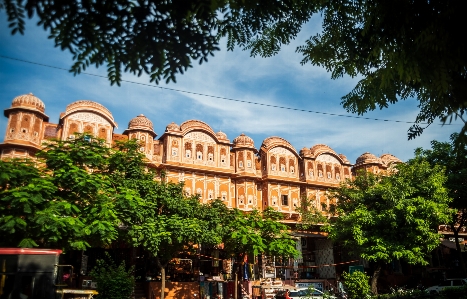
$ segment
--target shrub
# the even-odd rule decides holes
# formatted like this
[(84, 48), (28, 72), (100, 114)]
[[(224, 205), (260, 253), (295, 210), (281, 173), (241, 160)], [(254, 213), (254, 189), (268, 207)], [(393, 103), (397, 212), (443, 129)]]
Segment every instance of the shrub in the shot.
[(440, 299), (462, 299), (467, 298), (467, 286), (464, 285), (463, 287), (448, 287), (441, 291), (440, 294)]
[(350, 274), (343, 272), (343, 276), (344, 280), (343, 282), (347, 293), (350, 299), (359, 299), (366, 298), (370, 296), (370, 292), (369, 277), (364, 272), (356, 271)]
[(389, 294), (382, 294), (370, 297), (373, 299), (467, 299), (467, 285), (462, 287), (451, 287), (453, 288), (448, 287), (443, 290), (438, 294), (431, 294), (423, 290), (417, 290), (407, 289), (409, 290), (402, 289), (398, 289)]
[(127, 272), (123, 261), (118, 267), (107, 252), (106, 254), (106, 258), (97, 260), (96, 265), (89, 274), (92, 276), (93, 280), (97, 282), (97, 290), (99, 294), (97, 295), (96, 299), (130, 299), (134, 289), (135, 281), (133, 273), (133, 266)]
[(442, 299), (438, 296), (432, 295), (423, 290), (409, 289), (398, 288), (400, 289), (393, 289), (391, 293), (387, 294), (381, 294), (370, 297), (373, 299)]

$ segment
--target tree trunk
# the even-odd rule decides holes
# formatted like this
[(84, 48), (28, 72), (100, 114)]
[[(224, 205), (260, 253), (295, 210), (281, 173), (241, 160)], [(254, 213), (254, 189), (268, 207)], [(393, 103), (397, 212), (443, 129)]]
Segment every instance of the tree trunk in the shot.
[(377, 286), (377, 284), (381, 269), (382, 268), (380, 263), (377, 263), (376, 268), (373, 274), (371, 281), (371, 290), (374, 296), (378, 295)]
[(458, 234), (461, 227), (460, 227), (457, 229), (453, 227), (452, 226), (453, 230), (455, 241), (457, 252), (458, 260), (461, 267), (462, 275), (462, 277), (467, 277), (467, 273), (463, 258), (461, 249), (458, 238), (459, 236)]
[(165, 293), (165, 266), (161, 264), (161, 263), (158, 257), (156, 257), (156, 261), (157, 265), (158, 266), (161, 273), (161, 299), (164, 299)]
[(237, 273), (235, 273), (235, 281), (234, 286), (235, 284), (234, 293), (234, 298), (237, 299), (238, 297), (237, 293), (238, 291), (238, 282)]

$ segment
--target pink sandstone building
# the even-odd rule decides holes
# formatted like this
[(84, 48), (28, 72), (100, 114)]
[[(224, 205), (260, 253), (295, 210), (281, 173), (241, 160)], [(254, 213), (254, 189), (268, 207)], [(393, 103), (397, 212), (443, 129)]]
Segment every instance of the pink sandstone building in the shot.
[[(97, 102), (86, 100), (80, 100), (69, 104), (61, 114), (57, 123), (50, 122), (45, 112), (45, 104), (33, 94), (26, 94), (14, 98), (10, 107), (3, 111), (8, 120), (4, 141), (0, 145), (0, 159), (33, 157), (45, 141), (53, 139), (61, 139), (74, 138), (76, 132), (81, 133), (87, 132), (104, 140), (110, 146), (115, 140), (138, 139), (141, 144), (140, 150), (145, 154), (152, 167), (165, 170), (168, 180), (175, 182), (183, 181), (185, 190), (189, 194), (198, 194), (204, 203), (219, 197), (228, 207), (236, 208), (246, 211), (256, 209), (261, 210), (270, 207), (284, 214), (286, 222), (292, 225), (300, 219), (296, 209), (302, 197), (315, 198), (316, 208), (321, 209), (323, 203), (329, 205), (326, 193), (329, 188), (337, 187), (340, 182), (353, 176), (358, 169), (366, 169), (373, 172), (385, 171), (400, 160), (393, 155), (385, 154), (379, 157), (369, 153), (362, 154), (353, 165), (343, 154), (338, 154), (327, 145), (319, 144), (297, 151), (287, 140), (275, 136), (266, 138), (258, 148), (249, 136), (242, 134), (230, 140), (224, 132), (216, 132), (207, 124), (198, 120), (189, 120), (179, 124), (171, 123), (167, 125), (163, 133), (158, 137), (150, 120), (141, 114), (130, 120), (127, 129), (121, 134), (114, 133), (117, 123), (109, 110)], [(332, 244), (319, 232), (301, 235), (302, 242), (303, 263), (318, 264), (331, 264), (335, 262)], [(326, 267), (319, 270), (319, 277), (330, 278), (336, 275), (335, 267)]]
[(31, 93), (14, 98), (10, 107), (3, 111), (8, 120), (4, 141), (0, 146), (1, 158), (33, 157), (40, 148), (43, 142), (55, 138), (61, 139), (74, 138), (74, 132), (82, 133), (86, 132), (103, 139), (110, 146), (114, 140), (137, 139), (141, 142), (141, 150), (155, 168), (165, 169), (170, 181), (185, 181), (185, 191), (190, 194), (199, 194), (203, 203), (219, 197), (228, 206), (244, 210), (261, 209), (269, 207), (284, 213), (288, 220), (293, 221), (299, 219), (295, 209), (299, 204), (301, 195), (317, 198), (318, 207), (320, 199), (326, 200), (324, 195), (327, 189), (337, 186), (344, 178), (350, 178), (355, 171), (363, 168), (375, 172), (384, 171), (393, 164), (402, 162), (391, 154), (384, 154), (379, 158), (369, 153), (363, 153), (353, 165), (343, 154), (338, 154), (327, 145), (319, 144), (297, 151), (287, 140), (275, 136), (266, 138), (258, 149), (250, 137), (240, 134), (231, 141), (224, 132), (216, 132), (207, 124), (198, 120), (188, 120), (179, 125), (174, 123), (169, 123), (158, 139), (152, 123), (148, 118), (141, 114), (130, 120), (127, 129), (121, 134), (114, 133), (117, 124), (109, 110), (99, 103), (87, 100), (76, 101), (68, 105), (59, 118), (58, 123), (49, 122), (49, 118), (45, 113), (45, 104)]

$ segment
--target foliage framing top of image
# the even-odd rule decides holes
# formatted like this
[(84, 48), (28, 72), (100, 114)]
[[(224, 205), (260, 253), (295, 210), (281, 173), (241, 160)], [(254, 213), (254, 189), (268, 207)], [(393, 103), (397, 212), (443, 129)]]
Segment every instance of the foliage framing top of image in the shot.
[[(24, 33), (26, 13), (30, 19), (36, 14), (39, 19), (38, 25), (50, 32), (49, 38), (54, 40), (56, 46), (71, 53), (75, 62), (70, 70), (75, 74), (79, 74), (91, 65), (99, 66), (106, 65), (110, 83), (120, 85), (123, 71), (139, 75), (146, 73), (157, 83), (162, 80), (176, 82), (176, 74), (182, 74), (192, 66), (192, 61), (205, 62), (219, 50), (219, 41), (222, 36), (228, 36), (228, 48), (232, 49), (235, 44), (244, 45), (259, 32), (271, 32), (270, 25), (275, 23), (273, 33), (275, 42), (287, 43), (298, 33), (302, 24), (311, 16), (308, 1), (298, 0), (277, 1), (192, 0), (188, 1), (178, 0), (167, 1), (163, 0), (139, 1), (124, 0), (112, 1), (75, 0), (71, 1), (29, 0), (1, 0), (0, 5), (6, 12), (12, 34)], [(269, 46), (275, 47), (270, 41)], [(264, 42), (262, 47), (268, 46)]]
[(408, 1), (358, 0), (315, 1), (297, 0), (274, 1), (254, 0), (207, 0), (137, 1), (125, 0), (103, 1), (0, 0), (0, 10), (5, 10), (12, 33), (24, 33), (26, 15), (30, 18), (37, 14), (39, 25), (49, 32), (57, 47), (70, 51), (75, 62), (70, 71), (77, 75), (91, 65), (99, 66), (106, 65), (110, 82), (120, 84), (123, 71), (139, 75), (146, 73), (157, 83), (162, 80), (175, 82), (177, 74), (181, 74), (192, 66), (192, 61), (204, 62), (218, 50), (220, 38), (227, 37), (227, 49), (232, 50), (237, 46), (250, 51), (252, 55), (267, 57), (277, 54), (282, 46), (290, 43), (314, 15), (320, 14), (323, 31), (312, 36), (296, 49), (303, 55), (302, 65), (308, 63), (326, 68), (334, 79), (345, 75), (362, 77), (354, 89), (342, 98), (342, 104), (347, 111), (360, 114), (379, 108), (384, 108), (399, 101), (414, 98), (418, 99), (420, 111), (408, 132), (409, 140), (419, 136), (425, 128), (439, 118), (443, 124), (457, 119), (465, 123), (460, 133), (463, 143), (467, 127), (464, 115), (466, 109), (467, 79), (467, 40), (457, 32), (464, 27), (464, 3), (460, 1)]

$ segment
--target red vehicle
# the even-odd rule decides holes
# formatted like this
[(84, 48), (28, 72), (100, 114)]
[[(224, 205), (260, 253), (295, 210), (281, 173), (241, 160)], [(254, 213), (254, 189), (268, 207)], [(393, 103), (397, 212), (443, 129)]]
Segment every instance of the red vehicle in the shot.
[(59, 257), (63, 250), (55, 249), (14, 248), (0, 248), (0, 299), (44, 299), (63, 298), (64, 294), (68, 293), (93, 295), (98, 292), (91, 290), (72, 290), (67, 288), (71, 283), (73, 276), (73, 267), (70, 265), (59, 265)]

